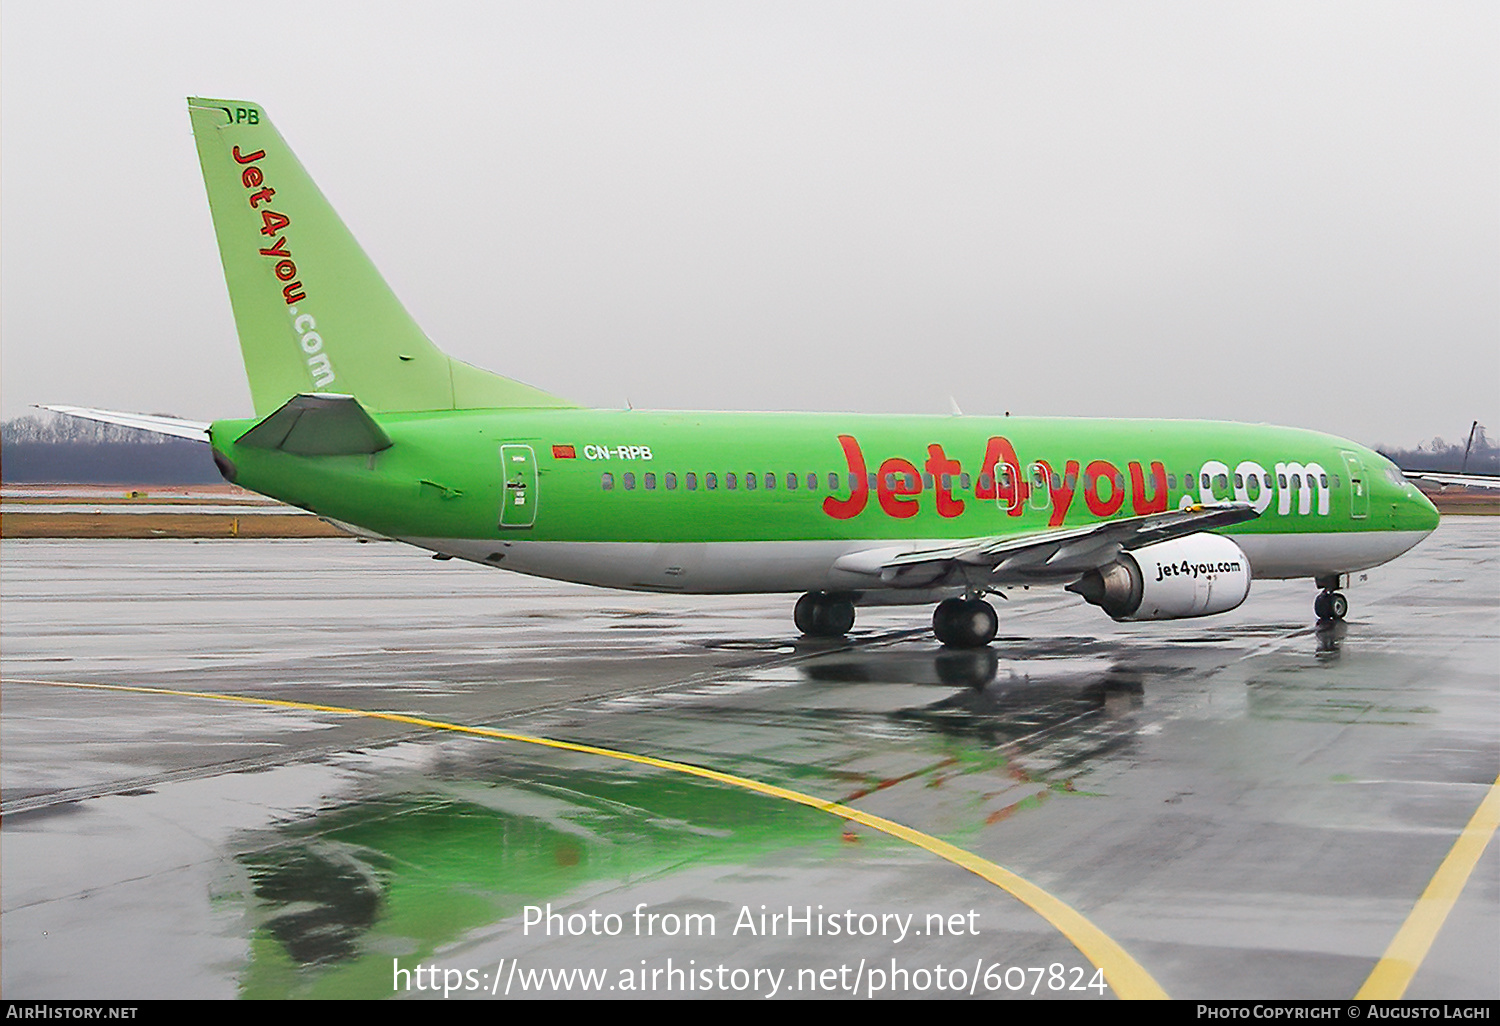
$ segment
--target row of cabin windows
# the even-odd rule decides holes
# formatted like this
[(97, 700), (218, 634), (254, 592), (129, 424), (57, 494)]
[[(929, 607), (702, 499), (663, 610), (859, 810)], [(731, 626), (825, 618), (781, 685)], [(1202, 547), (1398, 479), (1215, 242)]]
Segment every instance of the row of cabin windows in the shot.
[[(778, 486), (779, 475), (769, 472), (764, 474), (746, 473), (742, 477), (730, 471), (722, 476), (722, 486), (728, 490), (738, 490), (742, 485), (747, 490), (775, 490)], [(784, 483), (785, 490), (792, 491), (802, 488), (813, 492), (819, 488), (820, 474), (809, 473), (804, 476), (787, 472)], [(902, 473), (885, 475), (885, 487), (893, 491), (899, 487), (913, 491), (917, 488), (918, 475)], [(858, 476), (847, 474), (847, 485), (843, 480), (846, 475), (827, 473), (827, 486), (830, 491), (858, 488)], [(943, 475), (939, 478), (943, 488), (952, 491), (956, 483), (959, 490), (966, 491), (970, 488), (970, 474)], [(701, 486), (707, 490), (718, 490), (721, 482), (720, 475), (711, 472), (701, 475)], [(689, 472), (681, 476), (681, 485), (692, 492), (700, 487), (700, 475)], [(667, 472), (660, 477), (661, 486), (668, 490), (675, 490), (680, 486), (677, 473)], [(658, 486), (658, 474), (651, 472), (640, 475), (641, 486), (646, 490), (655, 490)], [(637, 474), (625, 471), (620, 477), (624, 490), (634, 490), (637, 486)], [(601, 489), (607, 491), (615, 489), (615, 476), (610, 471), (601, 474)], [(876, 489), (880, 477), (875, 473), (868, 473), (867, 488)], [(921, 474), (924, 488), (934, 488), (934, 477), (930, 474)], [(979, 477), (979, 486), (986, 489), (991, 486), (990, 475), (984, 474)], [(1002, 479), (1008, 481), (1008, 475), (1002, 474)]]
[[(731, 472), (723, 474), (722, 483), (726, 490), (738, 490), (741, 484), (747, 490), (778, 488), (778, 475), (773, 472), (737, 474)], [(1077, 489), (1077, 475), (1046, 474), (1038, 468), (1028, 474), (1033, 488)], [(1189, 474), (1182, 476), (1182, 488), (1224, 489), (1228, 487), (1228, 475)], [(918, 475), (889, 473), (885, 475), (886, 490), (903, 489), (910, 492), (916, 491)], [(827, 474), (827, 490), (856, 489), (859, 483), (858, 475), (831, 473)], [(938, 478), (943, 489), (967, 492), (970, 488), (970, 474), (943, 474)], [(1302, 474), (1276, 475), (1277, 486), (1300, 490), (1303, 486)], [(679, 488), (679, 476), (674, 471), (660, 474), (660, 484), (666, 491)], [(795, 472), (785, 474), (784, 486), (789, 492), (804, 487), (804, 478)], [(682, 475), (680, 484), (689, 492), (700, 487), (700, 474), (689, 472)], [(701, 486), (712, 492), (720, 487), (720, 476), (712, 472), (701, 474)], [(640, 484), (646, 490), (657, 490), (659, 477), (654, 471), (640, 474)], [(1272, 474), (1249, 475), (1248, 484), (1267, 489), (1272, 487)], [(624, 490), (636, 490), (638, 476), (632, 471), (620, 474)], [(615, 474), (605, 471), (601, 476), (601, 489), (607, 491), (615, 489)], [(805, 476), (805, 490), (817, 491), (821, 476), (808, 472)], [(988, 491), (994, 486), (988, 473), (978, 477), (978, 489)], [(934, 488), (934, 475), (926, 472), (920, 476), (924, 489)], [(999, 470), (1001, 486), (1009, 488), (1011, 475), (1006, 467)], [(1233, 477), (1235, 489), (1247, 488), (1247, 479), (1237, 472)], [(879, 475), (869, 472), (866, 485), (871, 491), (878, 487)], [(1125, 490), (1124, 474), (1113, 477), (1114, 487), (1118, 493)], [(1168, 474), (1167, 488), (1174, 492), (1178, 487), (1177, 474)], [(1317, 483), (1324, 488), (1330, 487), (1330, 475), (1321, 474)], [(1340, 476), (1332, 475), (1332, 488), (1341, 488)], [(1307, 483), (1310, 488), (1314, 483), (1310, 474)]]
[[(742, 477), (732, 472), (719, 475), (713, 472), (700, 474), (689, 472), (681, 475), (680, 484), (685, 490), (694, 491), (700, 487), (710, 491), (717, 490), (721, 485), (728, 490), (738, 490), (742, 483), (745, 490), (754, 490), (762, 486), (769, 491), (778, 488), (778, 475), (770, 472), (764, 474), (746, 473)], [(660, 484), (667, 490), (676, 490), (679, 486), (679, 475), (673, 472), (666, 472), (660, 475)], [(658, 486), (658, 473), (646, 472), (640, 476), (640, 484), (646, 490), (656, 490)], [(634, 490), (637, 486), (637, 474), (625, 471), (621, 476), (621, 484), (625, 490)], [(801, 475), (789, 472), (785, 477), (785, 490), (797, 490), (802, 484)], [(615, 488), (615, 476), (611, 471), (601, 474), (601, 488), (607, 492)], [(835, 491), (843, 487), (840, 474), (830, 472), (827, 476), (828, 488)], [(805, 475), (805, 489), (816, 490), (819, 486), (819, 474), (809, 473)], [(943, 475), (944, 487), (951, 487), (951, 475)], [(849, 488), (855, 487), (858, 479), (853, 475), (849, 475)], [(869, 474), (869, 487), (875, 488), (876, 474)], [(968, 475), (963, 475), (966, 488)], [(914, 477), (909, 487), (915, 487)], [(897, 475), (886, 475), (893, 480)], [(912, 475), (899, 475), (908, 479)], [(925, 475), (929, 482), (932, 475)]]
[[(1272, 475), (1267, 473), (1260, 477), (1251, 474), (1247, 479), (1237, 472), (1233, 477), (1235, 489), (1244, 489), (1248, 484), (1267, 489), (1272, 487)], [(1325, 473), (1318, 475), (1315, 482), (1313, 475), (1308, 475), (1306, 482), (1308, 487), (1318, 485), (1324, 488), (1341, 488), (1341, 481), (1338, 475), (1331, 476)], [(1201, 488), (1224, 489), (1228, 484), (1228, 477), (1223, 474), (1212, 476), (1202, 473), (1200, 483)], [(1290, 479), (1290, 488), (1300, 490), (1303, 486), (1303, 478), (1301, 474), (1291, 474)], [(1277, 485), (1282, 488), (1288, 487), (1289, 480), (1287, 475), (1279, 473), (1276, 477)], [(1191, 489), (1194, 475), (1184, 475), (1184, 486)], [(1169, 475), (1169, 488), (1175, 488), (1173, 481), (1174, 475)]]

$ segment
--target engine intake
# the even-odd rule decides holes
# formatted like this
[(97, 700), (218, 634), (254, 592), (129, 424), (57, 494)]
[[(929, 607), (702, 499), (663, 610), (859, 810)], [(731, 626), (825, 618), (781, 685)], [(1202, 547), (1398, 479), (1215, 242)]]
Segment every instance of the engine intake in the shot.
[(1090, 572), (1066, 588), (1098, 606), (1118, 622), (1186, 618), (1225, 612), (1241, 605), (1248, 593), (1251, 580), (1249, 559), (1232, 540), (1206, 532), (1123, 552), (1115, 562)]

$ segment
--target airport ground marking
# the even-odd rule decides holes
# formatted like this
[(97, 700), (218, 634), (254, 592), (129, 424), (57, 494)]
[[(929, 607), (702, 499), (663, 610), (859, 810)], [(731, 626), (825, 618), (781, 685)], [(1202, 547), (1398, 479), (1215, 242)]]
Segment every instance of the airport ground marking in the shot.
[(1112, 990), (1121, 999), (1165, 999), (1169, 995), (1120, 945), (1072, 907), (1040, 887), (1001, 866), (957, 846), (907, 826), (852, 807), (779, 786), (691, 764), (591, 745), (446, 722), (398, 713), (243, 695), (130, 685), (10, 678), (4, 682), (217, 700), (261, 706), (364, 717), (499, 740), (533, 744), (560, 750), (620, 760), (691, 775), (792, 802), (861, 824), (925, 850), (984, 879), (1015, 897), (1051, 924), (1094, 965), (1103, 971)]
[(1500, 777), (1498, 777), (1462, 831), (1380, 960), (1356, 995), (1357, 999), (1398, 1000), (1402, 998), (1436, 938), (1489, 842), (1500, 825)]

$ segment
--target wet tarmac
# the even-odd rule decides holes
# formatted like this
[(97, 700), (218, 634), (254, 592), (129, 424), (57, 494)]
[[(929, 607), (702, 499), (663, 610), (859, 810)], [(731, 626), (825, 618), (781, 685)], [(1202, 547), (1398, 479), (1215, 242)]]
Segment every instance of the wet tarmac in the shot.
[[(921, 608), (863, 609), (849, 644), (809, 644), (793, 637), (789, 596), (692, 598), (598, 592), (430, 558), (400, 545), (344, 541), (3, 541), (0, 555), (0, 989), (7, 998), (360, 996), (711, 995), (1109, 997), (1149, 983), (1178, 998), (1352, 998), (1365, 984), (1500, 774), (1500, 519), (1451, 518), (1425, 543), (1354, 590), (1347, 624), (1315, 626), (1310, 583), (1259, 582), (1240, 610), (1199, 621), (1116, 625), (1070, 594), (1016, 591), (1001, 607), (1001, 636), (987, 653), (940, 651)], [(1410, 980), (1407, 997), (1500, 998), (1500, 851), (1488, 846)], [(451, 729), (481, 727), (597, 747), (581, 752)], [(803, 805), (766, 786), (841, 803), (848, 811)], [(672, 762), (722, 771), (741, 783), (690, 775)], [(1059, 929), (1057, 907), (1074, 910), (1088, 928)], [(990, 864), (1021, 878), (1004, 890)]]

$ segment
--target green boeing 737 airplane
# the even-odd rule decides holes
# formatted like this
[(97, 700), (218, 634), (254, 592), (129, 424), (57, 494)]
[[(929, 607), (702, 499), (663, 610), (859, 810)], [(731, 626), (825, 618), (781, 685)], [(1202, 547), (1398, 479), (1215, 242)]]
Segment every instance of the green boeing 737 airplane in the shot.
[(860, 604), (935, 604), (933, 631), (944, 644), (975, 648), (993, 640), (999, 620), (984, 596), (1011, 586), (1049, 584), (1065, 587), (1118, 620), (1174, 619), (1223, 612), (1242, 604), (1253, 578), (1311, 578), (1320, 590), (1313, 607), (1320, 620), (1345, 617), (1344, 576), (1392, 560), (1435, 529), (1437, 510), (1386, 458), (1351, 441), (1301, 429), (1220, 422), (594, 410), (456, 360), (438, 349), (412, 320), (258, 105), (243, 101), (190, 99), (189, 109), (257, 419), (196, 422), (64, 407), (54, 410), (208, 441), (224, 478), (348, 527), (454, 557), (532, 575), (607, 587), (673, 593), (803, 593), (793, 610), (796, 628), (815, 637), (846, 634)]

